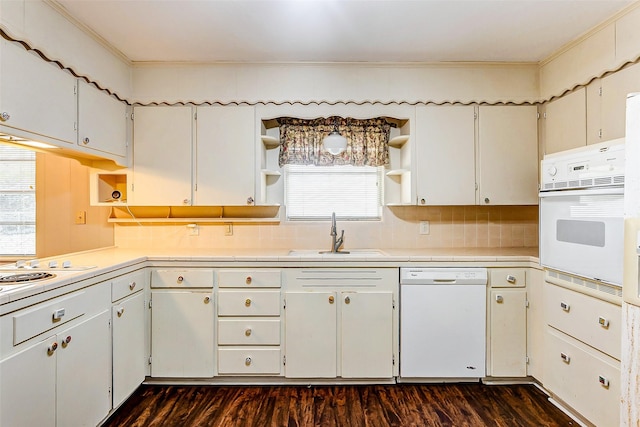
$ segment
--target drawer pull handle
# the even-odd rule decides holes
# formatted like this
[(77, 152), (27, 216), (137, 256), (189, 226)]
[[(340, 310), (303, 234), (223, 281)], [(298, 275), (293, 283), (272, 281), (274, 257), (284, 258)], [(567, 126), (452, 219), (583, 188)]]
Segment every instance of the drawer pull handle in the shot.
[(53, 355), (53, 354), (56, 350), (58, 346), (57, 342), (53, 342), (47, 349), (47, 353), (49, 356)]
[(570, 363), (570, 356), (564, 353), (560, 353), (560, 356), (563, 361), (568, 364)]
[(245, 331), (245, 336), (249, 337), (250, 335), (251, 337), (252, 332), (251, 328), (247, 328)]
[(52, 315), (52, 321), (55, 322), (60, 321), (65, 314), (65, 310), (66, 309), (62, 308), (54, 311)]
[(335, 299), (334, 300), (334, 296), (329, 296), (328, 299), (329, 303), (332, 304), (333, 304)]
[(348, 296), (345, 297), (345, 302), (346, 304), (350, 304), (350, 297)]
[(250, 298), (247, 298), (245, 301), (245, 305), (246, 307), (250, 307), (251, 303), (252, 302)]
[(182, 283), (184, 281), (184, 277), (182, 276), (178, 276), (177, 281), (178, 283)]
[(569, 312), (570, 310), (570, 306), (569, 304), (565, 302), (561, 302), (560, 305), (561, 309), (564, 311)]
[(245, 281), (247, 285), (250, 285), (252, 282), (252, 278), (251, 276), (247, 276)]
[(121, 307), (121, 308), (117, 310), (117, 316), (120, 317), (123, 315), (125, 309), (123, 308), (125, 307)]
[(499, 303), (503, 303), (504, 301), (504, 299), (502, 295), (496, 295), (496, 302)]
[(599, 325), (606, 329), (608, 329), (609, 325), (609, 320), (601, 316), (598, 319), (598, 321)]
[(599, 382), (603, 387), (608, 388), (609, 388), (609, 380), (605, 377), (600, 375), (598, 378)]
[(204, 303), (207, 304), (211, 301), (211, 297), (210, 296), (206, 296), (204, 299)]
[(516, 282), (516, 277), (513, 275), (507, 275), (506, 277), (506, 281), (511, 284), (515, 284)]
[(136, 282), (134, 281), (129, 284), (129, 289), (132, 290), (136, 287)]
[(250, 366), (252, 362), (252, 361), (251, 357), (247, 357), (245, 360), (245, 364), (246, 366)]

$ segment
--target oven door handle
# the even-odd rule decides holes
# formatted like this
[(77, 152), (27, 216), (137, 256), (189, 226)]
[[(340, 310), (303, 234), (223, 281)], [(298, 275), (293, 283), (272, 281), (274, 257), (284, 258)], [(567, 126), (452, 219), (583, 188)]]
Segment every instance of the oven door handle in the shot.
[(571, 190), (558, 190), (542, 192), (539, 193), (539, 198), (544, 198), (570, 196), (597, 195), (624, 195), (624, 186), (610, 186), (612, 187), (596, 188), (591, 189)]

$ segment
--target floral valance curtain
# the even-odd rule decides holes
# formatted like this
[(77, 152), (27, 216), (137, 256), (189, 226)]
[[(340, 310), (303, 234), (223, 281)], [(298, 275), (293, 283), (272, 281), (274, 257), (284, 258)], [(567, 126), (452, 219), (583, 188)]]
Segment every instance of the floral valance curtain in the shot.
[[(281, 167), (287, 164), (324, 166), (333, 165), (377, 166), (388, 166), (389, 160), (388, 141), (392, 124), (388, 123), (384, 118), (364, 119), (358, 119), (334, 117), (309, 120), (292, 118), (282, 118), (278, 119), (280, 134), (280, 148), (279, 163)], [(347, 148), (345, 152), (335, 156), (324, 150), (322, 146), (322, 141), (328, 134), (334, 130), (336, 122), (340, 133), (347, 138)]]

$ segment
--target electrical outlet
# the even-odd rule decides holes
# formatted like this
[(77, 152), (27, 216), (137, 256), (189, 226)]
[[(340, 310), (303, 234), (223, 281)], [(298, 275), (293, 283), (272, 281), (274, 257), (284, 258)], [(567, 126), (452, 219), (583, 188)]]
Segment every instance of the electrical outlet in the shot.
[(423, 235), (427, 235), (430, 234), (430, 226), (429, 221), (420, 221), (419, 226), (419, 234)]
[(198, 236), (199, 234), (199, 228), (197, 224), (188, 224), (187, 227), (189, 236)]
[(86, 211), (77, 211), (75, 215), (75, 224), (86, 224)]
[(233, 224), (229, 223), (225, 224), (224, 225), (224, 235), (227, 236), (232, 236), (233, 234)]

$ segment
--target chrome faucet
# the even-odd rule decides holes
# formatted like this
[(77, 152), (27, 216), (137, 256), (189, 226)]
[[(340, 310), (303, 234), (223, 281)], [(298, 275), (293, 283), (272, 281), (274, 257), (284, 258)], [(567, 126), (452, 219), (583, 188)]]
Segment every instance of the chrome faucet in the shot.
[(339, 238), (337, 237), (336, 218), (335, 212), (333, 212), (331, 219), (332, 223), (331, 226), (330, 235), (332, 236), (332, 240), (331, 253), (338, 253), (340, 248), (344, 242), (344, 230), (342, 230)]

